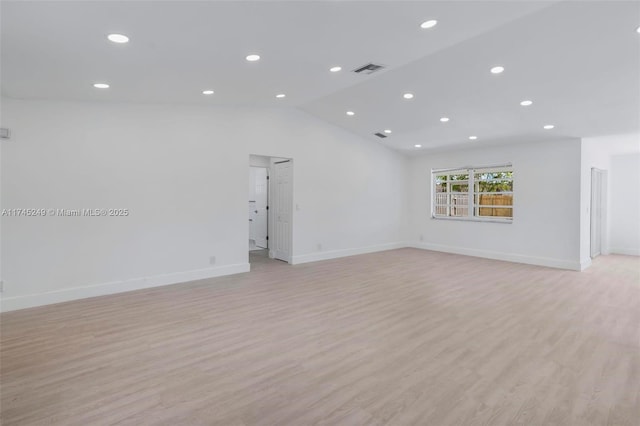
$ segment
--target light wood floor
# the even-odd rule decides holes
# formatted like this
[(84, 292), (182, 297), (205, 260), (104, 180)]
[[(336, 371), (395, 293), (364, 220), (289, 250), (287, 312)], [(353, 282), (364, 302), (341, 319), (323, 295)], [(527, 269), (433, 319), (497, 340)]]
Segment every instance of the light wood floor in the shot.
[(404, 249), (296, 266), (257, 257), (251, 273), (6, 313), (2, 314), (1, 381), (2, 425), (14, 425), (315, 425), (563, 425), (637, 425), (640, 418), (640, 259), (623, 256), (600, 257), (589, 270), (579, 273), (410, 249)]

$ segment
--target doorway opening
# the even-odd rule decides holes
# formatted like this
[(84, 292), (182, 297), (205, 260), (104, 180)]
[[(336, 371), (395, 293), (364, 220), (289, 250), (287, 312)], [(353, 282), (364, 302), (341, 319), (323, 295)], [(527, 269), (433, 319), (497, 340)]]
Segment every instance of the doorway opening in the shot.
[(268, 249), (268, 189), (269, 169), (264, 167), (250, 166), (249, 211), (249, 251), (255, 251)]
[(248, 245), (249, 255), (249, 262), (253, 265), (268, 262), (273, 259), (291, 263), (292, 251), (292, 235), (293, 189), (292, 181), (293, 177), (293, 159), (255, 155), (250, 155), (249, 172), (249, 194), (248, 203), (249, 237)]
[(604, 170), (593, 168), (591, 170), (591, 204), (590, 227), (590, 255), (592, 259), (602, 254), (607, 254), (606, 251), (607, 230), (605, 225), (607, 214), (607, 172)]

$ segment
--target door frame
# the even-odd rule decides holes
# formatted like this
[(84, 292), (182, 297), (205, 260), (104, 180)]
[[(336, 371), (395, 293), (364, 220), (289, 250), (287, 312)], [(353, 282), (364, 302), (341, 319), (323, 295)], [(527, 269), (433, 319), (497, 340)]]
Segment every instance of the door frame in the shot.
[(590, 192), (590, 257), (594, 258), (602, 254), (608, 254), (607, 245), (608, 247), (607, 220), (607, 171), (593, 167), (592, 166), (590, 179), (591, 183)]
[(291, 213), (289, 220), (289, 252), (286, 259), (277, 259), (291, 264), (293, 259), (294, 251), (294, 216), (295, 211), (294, 188), (294, 159), (289, 157), (262, 155), (264, 154), (249, 154), (249, 167), (259, 167), (266, 168), (268, 176), (267, 195), (268, 204), (267, 215), (268, 254), (270, 258), (275, 259), (275, 248), (277, 244), (275, 232), (275, 218), (276, 214), (273, 195), (274, 195), (275, 176), (274, 163), (286, 161), (291, 163), (291, 181), (289, 198), (291, 201), (290, 209)]

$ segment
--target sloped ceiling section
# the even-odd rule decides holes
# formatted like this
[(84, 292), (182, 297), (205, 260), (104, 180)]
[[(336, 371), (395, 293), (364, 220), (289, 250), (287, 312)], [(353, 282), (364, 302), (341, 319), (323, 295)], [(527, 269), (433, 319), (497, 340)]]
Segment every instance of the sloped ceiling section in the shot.
[[(408, 152), (419, 152), (413, 145), (421, 143), (423, 149), (498, 142), (525, 138), (529, 140), (638, 131), (640, 40), (640, 2), (443, 1), (155, 1), (69, 1), (38, 2), (12, 1), (1, 4), (1, 79), (3, 95), (18, 98), (116, 102), (179, 103), (226, 106), (297, 107), (325, 121), (347, 129), (377, 143)], [(384, 70), (368, 75), (358, 75), (350, 71), (371, 62), (386, 65)], [(129, 35), (131, 42), (118, 46), (105, 39), (110, 32)], [(488, 71), (494, 64), (506, 67), (499, 76)], [(262, 57), (258, 62), (247, 62), (244, 57), (254, 52)], [(434, 18), (438, 24), (425, 30), (419, 24)], [(94, 82), (109, 82), (109, 90), (94, 89)], [(528, 108), (518, 105), (524, 98), (534, 101)], [(373, 134), (391, 129), (384, 140)], [(541, 126), (551, 123), (556, 127), (548, 132)], [(332, 66), (342, 66), (341, 72), (329, 72)], [(403, 93), (414, 93), (413, 99), (405, 100)], [(207, 88), (215, 92), (211, 96), (201, 94)]]
[[(403, 66), (393, 68), (384, 74), (303, 105), (304, 110), (377, 142), (405, 150), (415, 150), (414, 144), (422, 144), (422, 149), (491, 142), (506, 142), (517, 139), (538, 140), (638, 132), (640, 127), (640, 35), (635, 31), (640, 23), (640, 2), (568, 2), (550, 6), (470, 39), (425, 56)], [(385, 129), (393, 130), (389, 137), (381, 142), (372, 134)], [(502, 74), (492, 74), (489, 69), (499, 64), (506, 69)], [(409, 92), (415, 95), (411, 100), (405, 100), (402, 95)], [(532, 105), (524, 107), (519, 104), (527, 99), (533, 101)], [(351, 117), (345, 115), (344, 110), (354, 111), (355, 115)], [(554, 129), (544, 129), (544, 125), (553, 125)], [(450, 118), (447, 122), (440, 122), (441, 117)]]

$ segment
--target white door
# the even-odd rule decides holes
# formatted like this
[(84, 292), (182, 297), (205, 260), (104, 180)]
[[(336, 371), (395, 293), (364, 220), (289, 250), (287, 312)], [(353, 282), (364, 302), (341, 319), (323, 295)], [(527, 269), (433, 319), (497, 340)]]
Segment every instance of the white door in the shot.
[(271, 177), (272, 187), (272, 193), (270, 209), (273, 217), (274, 229), (270, 236), (271, 250), (274, 258), (290, 262), (291, 260), (292, 234), (293, 188), (292, 181), (292, 160), (286, 160), (284, 161), (275, 161), (272, 166), (272, 173)]
[(249, 200), (248, 209), (249, 231), (249, 240), (253, 240), (255, 242), (255, 193), (256, 179), (255, 172), (255, 168), (251, 167), (249, 169)]
[(268, 212), (267, 208), (268, 204), (268, 170), (265, 168), (255, 168), (255, 207), (253, 219), (254, 225), (254, 236), (256, 246), (262, 248), (268, 248), (268, 241), (267, 237), (268, 233), (268, 220), (267, 222)]
[(590, 231), (591, 237), (590, 254), (593, 259), (602, 253), (603, 239), (603, 218), (605, 214), (606, 198), (606, 172), (592, 167), (591, 176), (591, 216)]

